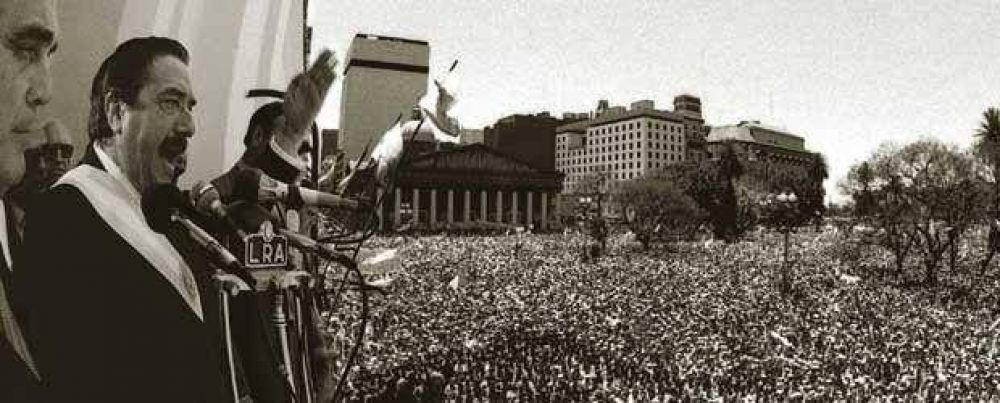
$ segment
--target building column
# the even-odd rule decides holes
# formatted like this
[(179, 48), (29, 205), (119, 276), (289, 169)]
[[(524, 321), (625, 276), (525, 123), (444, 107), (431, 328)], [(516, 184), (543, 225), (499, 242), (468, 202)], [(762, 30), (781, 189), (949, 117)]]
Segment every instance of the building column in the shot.
[(534, 191), (527, 191), (526, 212), (526, 227), (527, 227), (533, 224), (533, 197)]
[(516, 225), (518, 224), (518, 191), (512, 191), (512, 207), (511, 224)]
[(480, 212), (482, 221), (488, 221), (487, 212), (487, 205), (488, 207), (487, 198), (487, 194), (486, 190), (481, 190), (480, 195), (481, 198), (480, 203)]
[(419, 215), (419, 206), (420, 192), (418, 188), (414, 188), (412, 192), (411, 206), (412, 216), (411, 221), (416, 224), (420, 224)]
[(471, 192), (467, 188), (464, 192), (464, 201), (463, 206), (464, 204), (463, 217), (463, 222), (470, 222), (471, 196)]
[(503, 222), (503, 212), (502, 208), (503, 202), (503, 194), (501, 190), (496, 191), (496, 222), (501, 223)]
[(548, 216), (547, 208), (548, 208), (548, 192), (541, 192), (541, 208), (540, 212), (541, 216), (541, 221), (540, 230), (547, 230)]
[(448, 189), (447, 194), (447, 204), (446, 223), (454, 223), (454, 193), (453, 189)]
[(437, 217), (437, 201), (436, 203), (437, 195), (437, 191), (433, 187), (430, 191), (430, 201), (429, 208), (430, 206), (429, 215), (429, 225), (432, 229), (436, 225)]
[(393, 225), (393, 230), (400, 225), (401, 217), (401, 199), (402, 189), (397, 187), (394, 192), (394, 196)]

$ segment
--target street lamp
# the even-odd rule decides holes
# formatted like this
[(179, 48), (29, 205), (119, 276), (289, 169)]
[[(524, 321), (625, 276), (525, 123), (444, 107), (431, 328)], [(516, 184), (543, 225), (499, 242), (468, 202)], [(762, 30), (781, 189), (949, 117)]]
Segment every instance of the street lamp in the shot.
[(783, 259), (781, 276), (782, 288), (787, 291), (791, 287), (789, 257), (788, 259), (790, 231), (801, 223), (802, 218), (799, 212), (798, 205), (799, 197), (793, 192), (783, 193), (776, 195), (768, 195), (762, 206), (765, 214), (766, 222), (783, 233)]

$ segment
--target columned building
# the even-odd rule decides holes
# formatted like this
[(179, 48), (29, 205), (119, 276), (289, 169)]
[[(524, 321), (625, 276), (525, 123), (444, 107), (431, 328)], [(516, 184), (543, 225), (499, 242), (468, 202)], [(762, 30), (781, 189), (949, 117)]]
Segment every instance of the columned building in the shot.
[[(445, 147), (434, 142), (430, 129), (422, 125), (421, 132), (405, 145), (408, 149), (400, 166), (393, 193), (384, 197), (381, 213), (381, 229), (390, 230), (409, 224), (421, 229), (444, 230), (476, 227), (507, 226), (531, 227), (543, 231), (551, 228), (556, 219), (554, 212), (556, 195), (561, 191), (563, 175), (558, 172), (540, 170), (521, 160), (479, 143)], [(412, 120), (404, 126), (404, 139), (409, 139), (416, 122)]]

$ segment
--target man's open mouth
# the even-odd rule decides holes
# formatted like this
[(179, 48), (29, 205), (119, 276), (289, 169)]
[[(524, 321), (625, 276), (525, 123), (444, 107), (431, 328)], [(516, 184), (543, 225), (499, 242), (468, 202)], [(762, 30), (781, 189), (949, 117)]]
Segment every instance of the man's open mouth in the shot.
[(173, 168), (173, 176), (174, 182), (186, 170), (187, 160), (186, 150), (188, 143), (187, 138), (180, 136), (172, 136), (164, 139), (158, 150), (161, 157), (165, 159), (169, 165)]

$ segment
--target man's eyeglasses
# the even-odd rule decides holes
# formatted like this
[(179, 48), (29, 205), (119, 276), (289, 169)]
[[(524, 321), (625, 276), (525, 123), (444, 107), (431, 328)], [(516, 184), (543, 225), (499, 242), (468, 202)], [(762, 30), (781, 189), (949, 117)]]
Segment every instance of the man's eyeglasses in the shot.
[(156, 101), (158, 106), (163, 113), (169, 116), (177, 115), (180, 111), (185, 110), (189, 112), (193, 112), (193, 107), (185, 107), (181, 100), (172, 98), (164, 98)]

